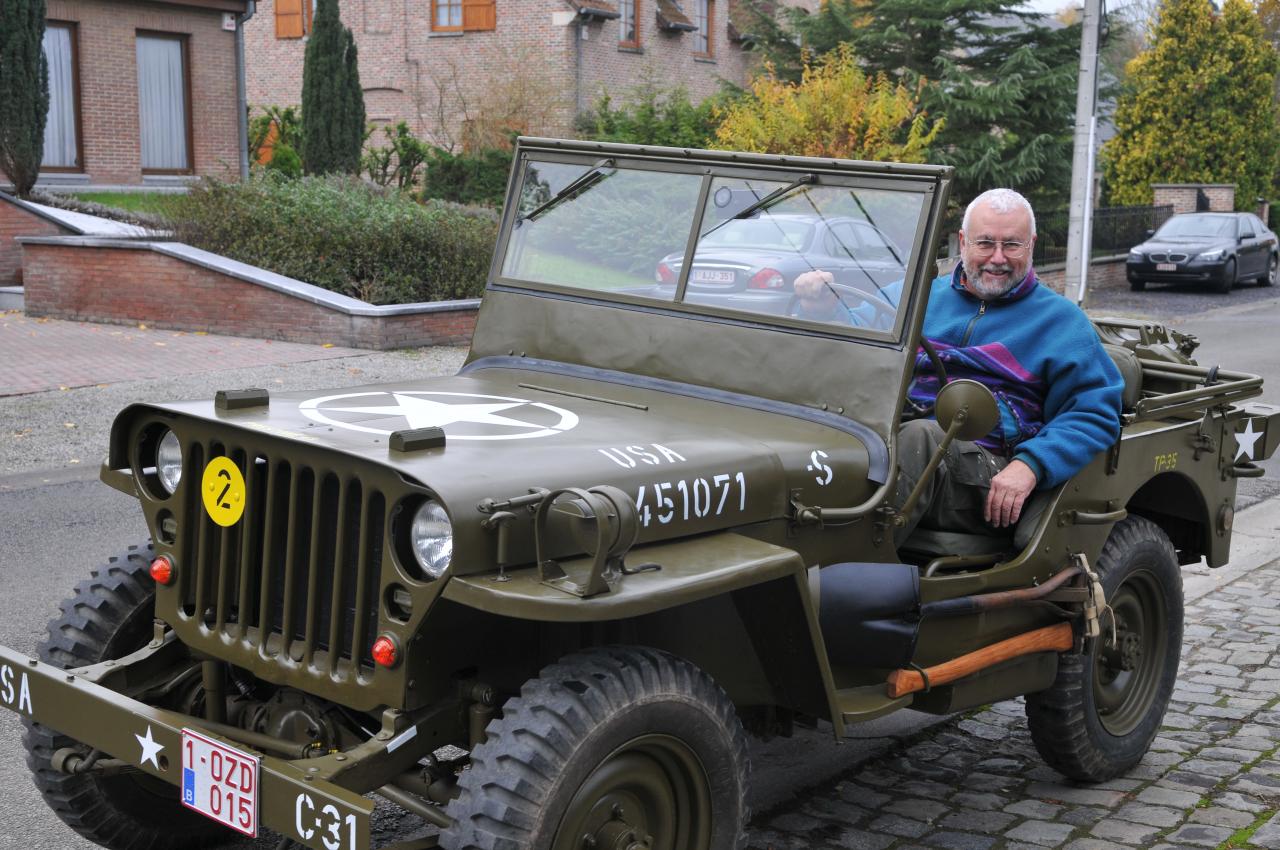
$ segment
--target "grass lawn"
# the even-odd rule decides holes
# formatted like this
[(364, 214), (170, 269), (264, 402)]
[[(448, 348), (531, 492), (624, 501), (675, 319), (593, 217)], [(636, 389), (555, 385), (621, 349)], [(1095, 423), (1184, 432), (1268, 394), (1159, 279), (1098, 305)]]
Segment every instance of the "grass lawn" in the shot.
[(147, 192), (76, 192), (64, 194), (77, 199), (131, 212), (152, 213), (162, 213), (173, 196), (169, 193)]
[(651, 287), (655, 284), (652, 274), (642, 275), (581, 259), (555, 254), (530, 251), (520, 267), (509, 271), (512, 276), (524, 279), (597, 290), (611, 290), (641, 287)]

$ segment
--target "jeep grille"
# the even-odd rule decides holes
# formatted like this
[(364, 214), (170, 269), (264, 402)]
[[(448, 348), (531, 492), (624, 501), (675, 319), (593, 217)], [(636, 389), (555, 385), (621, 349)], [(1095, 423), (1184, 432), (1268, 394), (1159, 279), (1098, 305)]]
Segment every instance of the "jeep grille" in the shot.
[(210, 458), (226, 455), (245, 473), (246, 505), (241, 520), (229, 528), (216, 525), (203, 508), (199, 486), (186, 486), (179, 591), (183, 614), (218, 636), (254, 648), (264, 657), (288, 658), (311, 669), (319, 660), (331, 677), (372, 672), (370, 650), (377, 628), (379, 582), (383, 555), (386, 500), (382, 493), (350, 475), (211, 443), (189, 445), (186, 475), (198, 476)]

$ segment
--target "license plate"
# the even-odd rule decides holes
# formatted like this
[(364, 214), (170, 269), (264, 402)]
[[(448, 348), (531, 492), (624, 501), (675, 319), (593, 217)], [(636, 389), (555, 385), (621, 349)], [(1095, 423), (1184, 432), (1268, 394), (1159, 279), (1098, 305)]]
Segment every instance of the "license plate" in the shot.
[(182, 804), (244, 835), (256, 837), (258, 833), (258, 795), (260, 759), (187, 729), (182, 729)]
[(702, 283), (733, 283), (735, 279), (735, 273), (732, 271), (708, 270), (698, 270), (696, 269), (691, 272), (691, 281)]
[(1158, 263), (1156, 267), (1157, 271), (1166, 272), (1176, 272), (1178, 267), (1176, 263)]

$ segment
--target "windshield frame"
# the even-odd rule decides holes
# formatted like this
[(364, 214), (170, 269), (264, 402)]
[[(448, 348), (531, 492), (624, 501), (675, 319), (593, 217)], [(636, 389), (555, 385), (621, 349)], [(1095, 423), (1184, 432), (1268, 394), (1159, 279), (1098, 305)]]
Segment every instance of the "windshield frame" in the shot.
[[(921, 285), (922, 270), (936, 262), (933, 252), (918, 250), (926, 234), (935, 231), (940, 213), (937, 207), (940, 185), (951, 173), (946, 167), (846, 161), (600, 144), (522, 138), (518, 140), (501, 224), (487, 288), (491, 288), (690, 318), (879, 343), (902, 343), (917, 301), (937, 272), (925, 275)], [(682, 256), (693, 257), (697, 247), (712, 185), (716, 178), (735, 178), (775, 182), (784, 185), (811, 173), (819, 186), (892, 191), (920, 196), (920, 207), (914, 226), (914, 241), (907, 247), (911, 256), (905, 268), (903, 291), (892, 328), (884, 329), (819, 321), (796, 316), (770, 315), (684, 301), (692, 263), (682, 263), (673, 300), (667, 301), (627, 294), (507, 277), (503, 275), (518, 213), (518, 201), (529, 160), (579, 165), (588, 172), (604, 155), (614, 159), (613, 167), (668, 173), (684, 173), (701, 180)]]

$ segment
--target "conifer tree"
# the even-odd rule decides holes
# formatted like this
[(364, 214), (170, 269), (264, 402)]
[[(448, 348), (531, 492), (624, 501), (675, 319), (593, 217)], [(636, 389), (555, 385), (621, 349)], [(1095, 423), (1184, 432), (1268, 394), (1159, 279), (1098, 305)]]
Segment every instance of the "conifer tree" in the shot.
[(757, 0), (750, 29), (764, 55), (777, 65), (779, 76), (796, 79), (805, 53), (820, 54), (843, 44), (851, 45), (863, 68), (871, 75), (882, 73), (912, 89), (922, 85), (920, 103), (929, 118), (945, 124), (931, 148), (930, 161), (954, 165), (958, 171), (955, 197), (962, 199), (994, 186), (1015, 186), (1042, 206), (1067, 203), (1080, 33), (1077, 25), (1053, 29), (1019, 8), (1020, 0), (824, 0), (817, 12), (809, 16), (790, 8), (770, 12)]
[(1221, 14), (1216, 14), (1209, 0), (1164, 0), (1148, 48), (1129, 63), (1127, 88), (1117, 105), (1115, 119), (1117, 134), (1104, 148), (1104, 168), (1112, 204), (1150, 204), (1153, 182), (1215, 182), (1236, 184), (1237, 208), (1252, 208), (1255, 197), (1273, 192), (1278, 138), (1276, 108), (1271, 94), (1280, 62), (1248, 0), (1225, 0)]
[(365, 131), (365, 110), (359, 77), (357, 49), (351, 31), (340, 22), (337, 0), (318, 0), (313, 29), (306, 48), (303, 69), (302, 114), (303, 133), (301, 153), (305, 172), (309, 174), (343, 173), (358, 174)]
[(36, 181), (43, 156), (44, 133), (49, 105), (48, 70), (42, 47), (45, 27), (45, 0), (0, 0), (0, 171), (13, 183), (18, 196), (28, 196)]

